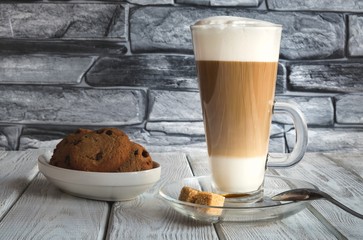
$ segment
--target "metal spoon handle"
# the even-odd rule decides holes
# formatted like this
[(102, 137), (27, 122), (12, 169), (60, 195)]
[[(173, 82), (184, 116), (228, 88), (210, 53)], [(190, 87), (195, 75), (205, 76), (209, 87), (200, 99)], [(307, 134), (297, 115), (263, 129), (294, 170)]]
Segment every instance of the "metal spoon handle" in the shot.
[(363, 214), (361, 214), (355, 211), (338, 201), (329, 195), (327, 193), (326, 199), (340, 208), (353, 215), (361, 219), (363, 219)]
[(271, 199), (275, 201), (302, 201), (320, 199), (324, 198), (335, 205), (349, 213), (361, 219), (363, 219), (363, 215), (353, 210), (342, 203), (338, 201), (328, 194), (322, 191), (315, 189), (302, 188), (298, 189), (294, 189), (283, 192), (272, 197)]

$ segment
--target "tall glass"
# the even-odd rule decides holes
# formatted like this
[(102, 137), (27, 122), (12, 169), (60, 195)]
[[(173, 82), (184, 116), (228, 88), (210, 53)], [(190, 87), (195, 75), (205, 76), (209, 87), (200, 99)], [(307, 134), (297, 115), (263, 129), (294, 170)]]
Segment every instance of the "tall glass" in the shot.
[(276, 166), (290, 166), (300, 161), (305, 152), (307, 140), (307, 128), (301, 112), (292, 105), (285, 103), (274, 103), (275, 90), (282, 26), (263, 21), (236, 17), (219, 16), (200, 20), (191, 26), (194, 52), (197, 69), (200, 93), (209, 159), (213, 182), (216, 190), (223, 193), (246, 193), (246, 201), (255, 201), (261, 198), (263, 194), (263, 184), (268, 155), (269, 136), (273, 107), (278, 111), (285, 111), (291, 114), (297, 130), (297, 143), (293, 153), (289, 155), (286, 163), (277, 163)]

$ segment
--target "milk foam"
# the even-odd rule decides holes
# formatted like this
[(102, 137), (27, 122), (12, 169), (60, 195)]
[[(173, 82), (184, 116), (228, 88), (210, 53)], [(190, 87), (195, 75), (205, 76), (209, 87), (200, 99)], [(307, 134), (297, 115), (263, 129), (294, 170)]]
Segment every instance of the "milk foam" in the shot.
[(246, 193), (255, 191), (259, 189), (263, 182), (265, 172), (265, 168), (266, 156), (259, 157), (245, 158), (236, 158), (216, 156), (211, 156), (209, 157), (213, 181), (219, 191), (230, 193)]
[(268, 22), (253, 19), (225, 16), (213, 17), (200, 20), (191, 26), (193, 38), (194, 52), (196, 60), (215, 61), (224, 61), (267, 62), (277, 62), (279, 57), (280, 42), (281, 34), (281, 26)]

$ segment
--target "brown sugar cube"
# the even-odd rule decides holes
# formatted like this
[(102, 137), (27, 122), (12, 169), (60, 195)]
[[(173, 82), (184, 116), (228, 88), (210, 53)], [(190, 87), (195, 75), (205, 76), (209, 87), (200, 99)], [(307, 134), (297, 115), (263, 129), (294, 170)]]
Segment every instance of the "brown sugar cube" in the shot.
[(193, 203), (195, 202), (195, 198), (196, 196), (200, 191), (190, 187), (185, 186), (180, 190), (179, 200), (182, 201)]
[[(199, 192), (195, 197), (195, 202), (193, 203), (197, 204), (211, 206), (221, 207), (224, 205), (225, 197), (221, 196), (221, 195), (208, 192)], [(203, 209), (204, 212), (211, 215), (221, 215), (222, 211), (222, 209), (212, 208)]]
[(196, 198), (195, 202), (196, 204), (212, 206), (223, 206), (224, 204), (225, 197), (221, 196), (223, 195), (216, 194), (209, 192), (200, 192), (194, 197)]

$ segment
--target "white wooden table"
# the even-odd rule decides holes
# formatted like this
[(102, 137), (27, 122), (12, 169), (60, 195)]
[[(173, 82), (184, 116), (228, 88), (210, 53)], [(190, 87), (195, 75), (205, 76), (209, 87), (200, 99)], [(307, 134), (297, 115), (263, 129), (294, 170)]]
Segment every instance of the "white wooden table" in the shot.
[[(62, 192), (48, 182), (44, 176), (38, 172), (37, 158), (43, 150), (28, 150), (26, 151), (0, 151), (0, 239), (363, 239), (363, 220), (354, 217), (324, 200), (312, 201), (306, 209), (290, 217), (280, 220), (265, 222), (248, 223), (226, 222), (211, 224), (202, 223), (182, 216), (169, 207), (158, 197), (157, 193), (160, 186), (172, 180), (177, 180), (195, 175), (207, 175), (207, 162), (204, 154), (200, 153), (187, 154), (183, 153), (152, 153), (153, 158), (162, 165), (162, 174), (160, 181), (150, 190), (134, 200), (125, 202), (107, 202), (90, 200), (74, 197)], [(324, 154), (318, 153), (308, 153), (298, 165), (290, 169), (274, 170), (269, 170), (269, 174), (273, 174), (291, 177), (312, 182), (321, 189), (328, 192), (351, 207), (363, 213), (363, 153)]]

